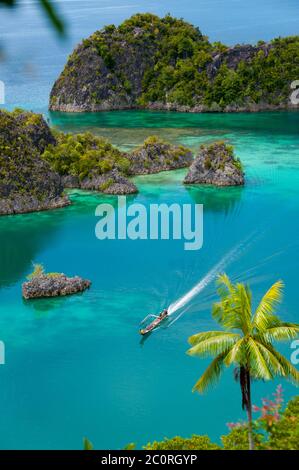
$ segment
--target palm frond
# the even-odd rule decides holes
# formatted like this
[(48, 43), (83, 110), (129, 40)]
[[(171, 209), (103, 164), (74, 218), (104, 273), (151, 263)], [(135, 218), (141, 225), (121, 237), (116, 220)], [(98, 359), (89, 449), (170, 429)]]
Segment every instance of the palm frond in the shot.
[(260, 302), (258, 306), (254, 315), (253, 321), (254, 327), (258, 330), (264, 330), (271, 326), (279, 325), (280, 321), (279, 317), (274, 314), (277, 305), (281, 302), (282, 298), (283, 289), (284, 285), (282, 281), (278, 281), (273, 284), (263, 297)]
[(207, 339), (223, 335), (224, 333), (224, 331), (210, 331), (208, 332), (201, 332), (192, 336), (188, 338), (188, 341), (190, 345), (194, 345), (202, 341), (204, 341)]
[(246, 334), (250, 332), (252, 327), (251, 322), (251, 299), (252, 295), (248, 287), (244, 284), (238, 283), (236, 287), (235, 301), (239, 307), (240, 315), (240, 319), (242, 326), (242, 331)]
[(233, 363), (238, 364), (239, 364), (243, 363), (244, 353), (244, 349), (245, 342), (244, 338), (240, 338), (234, 345), (230, 350), (224, 360), (225, 365), (228, 366), (232, 365)]
[(226, 273), (224, 273), (219, 275), (218, 275), (216, 283), (216, 284), (219, 285), (220, 290), (223, 286), (225, 288), (225, 292), (226, 290), (229, 294), (233, 294), (234, 290), (234, 286), (233, 284)]
[(217, 283), (221, 285), (220, 286), (217, 291), (221, 300), (213, 305), (212, 314), (213, 318), (221, 324), (223, 328), (233, 330), (241, 329), (243, 331), (244, 335), (250, 332), (252, 327), (251, 322), (251, 293), (248, 286), (240, 283), (236, 284), (232, 284), (227, 275), (226, 274), (219, 276)]
[(247, 368), (249, 368), (251, 376), (258, 379), (269, 380), (273, 378), (273, 375), (257, 343), (253, 338), (249, 337), (246, 344), (247, 352)]
[(193, 392), (196, 391), (202, 394), (207, 389), (211, 387), (217, 383), (220, 377), (223, 366), (223, 362), (225, 355), (226, 357), (226, 352), (218, 355), (211, 363), (202, 375), (193, 388)]
[(297, 324), (289, 323), (285, 323), (281, 322), (279, 326), (268, 328), (264, 331), (258, 334), (260, 335), (264, 342), (265, 341), (270, 342), (270, 343), (274, 341), (288, 341), (293, 339), (297, 337), (299, 333), (299, 325)]
[(212, 315), (215, 320), (225, 329), (237, 330), (242, 329), (242, 324), (240, 312), (240, 308), (234, 303), (232, 298), (221, 300), (223, 301), (214, 304), (212, 308)]
[(268, 348), (277, 359), (280, 363), (284, 371), (284, 377), (288, 380), (298, 386), (299, 382), (299, 371), (292, 365), (290, 361), (287, 360), (284, 356), (271, 346), (268, 346)]
[(284, 370), (280, 362), (277, 358), (274, 354), (273, 354), (271, 345), (269, 349), (269, 344), (264, 344), (259, 341), (255, 341), (255, 342), (264, 358), (270, 371), (273, 376), (283, 376), (285, 375)]
[(193, 347), (188, 350), (188, 354), (194, 356), (198, 356), (202, 357), (218, 355), (230, 349), (240, 338), (240, 334), (227, 333), (223, 332), (222, 335), (218, 335), (206, 339), (196, 343)]

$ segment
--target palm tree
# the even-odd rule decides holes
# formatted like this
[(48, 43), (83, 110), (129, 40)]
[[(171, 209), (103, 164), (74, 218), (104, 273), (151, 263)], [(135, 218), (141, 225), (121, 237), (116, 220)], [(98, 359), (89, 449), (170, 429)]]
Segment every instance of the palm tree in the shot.
[(202, 393), (210, 386), (217, 382), (224, 366), (235, 365), (235, 378), (239, 381), (242, 395), (242, 408), (247, 412), (248, 420), (248, 427), (249, 449), (253, 450), (251, 387), (252, 379), (270, 380), (277, 376), (284, 377), (297, 385), (299, 381), (299, 371), (280, 353), (273, 346), (274, 341), (290, 340), (296, 337), (299, 331), (299, 325), (284, 322), (274, 313), (281, 300), (284, 285), (281, 280), (272, 285), (261, 300), (254, 313), (252, 309), (252, 295), (249, 286), (241, 283), (233, 284), (225, 273), (219, 277), (217, 282), (219, 286), (218, 293), (221, 300), (213, 305), (212, 316), (222, 327), (224, 331), (212, 331), (199, 333), (190, 337), (188, 342), (193, 346), (189, 349), (188, 354), (201, 357), (212, 356), (214, 359), (195, 385), (193, 390)]

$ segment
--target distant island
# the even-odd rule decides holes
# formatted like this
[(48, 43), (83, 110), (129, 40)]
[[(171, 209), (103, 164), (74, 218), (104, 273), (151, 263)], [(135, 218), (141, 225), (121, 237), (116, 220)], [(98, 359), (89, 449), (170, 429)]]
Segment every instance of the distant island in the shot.
[(91, 112), (126, 109), (153, 109), (189, 112), (228, 112), (290, 109), (296, 107), (290, 102), (291, 82), (299, 78), (299, 36), (274, 39), (268, 43), (260, 41), (255, 45), (239, 45), (229, 47), (219, 42), (211, 43), (198, 28), (180, 19), (167, 15), (163, 18), (148, 13), (135, 15), (118, 26), (110, 25), (96, 32), (82, 42), (72, 53), (63, 71), (53, 87), (50, 97), (50, 109), (54, 111), (71, 112)]

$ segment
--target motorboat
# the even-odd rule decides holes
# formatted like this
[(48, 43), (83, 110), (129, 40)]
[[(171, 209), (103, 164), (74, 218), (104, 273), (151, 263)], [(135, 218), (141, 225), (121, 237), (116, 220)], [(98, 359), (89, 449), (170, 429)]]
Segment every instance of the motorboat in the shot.
[[(139, 330), (140, 334), (144, 336), (151, 332), (159, 326), (168, 316), (169, 315), (167, 309), (164, 309), (158, 316), (151, 314), (147, 315), (143, 321), (142, 320), (141, 325), (148, 325)], [(153, 320), (152, 321), (148, 323), (148, 322), (151, 318)]]

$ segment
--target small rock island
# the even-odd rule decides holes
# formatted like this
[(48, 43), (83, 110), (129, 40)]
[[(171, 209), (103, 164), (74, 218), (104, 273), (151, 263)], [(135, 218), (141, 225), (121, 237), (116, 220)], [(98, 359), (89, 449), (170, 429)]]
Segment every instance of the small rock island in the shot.
[(35, 265), (34, 272), (28, 276), (28, 281), (22, 284), (22, 292), (23, 298), (27, 300), (32, 299), (65, 296), (85, 291), (87, 289), (91, 286), (91, 281), (83, 279), (77, 276), (73, 277), (68, 277), (64, 274), (60, 273), (45, 273), (42, 265)]
[(152, 174), (164, 171), (172, 170), (189, 167), (193, 160), (193, 156), (191, 151), (182, 145), (176, 146), (164, 141), (156, 136), (150, 136), (144, 141), (143, 145), (134, 150), (129, 154), (130, 166), (129, 170), (131, 174), (138, 175)]
[(199, 152), (191, 166), (187, 175), (184, 180), (184, 184), (206, 184), (218, 186), (239, 186), (244, 185), (245, 177), (242, 165), (239, 159), (235, 157), (233, 147), (221, 141), (222, 142), (216, 142), (209, 145), (202, 145)]

